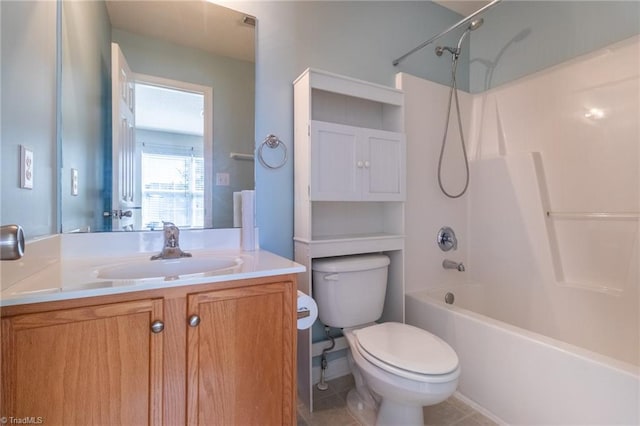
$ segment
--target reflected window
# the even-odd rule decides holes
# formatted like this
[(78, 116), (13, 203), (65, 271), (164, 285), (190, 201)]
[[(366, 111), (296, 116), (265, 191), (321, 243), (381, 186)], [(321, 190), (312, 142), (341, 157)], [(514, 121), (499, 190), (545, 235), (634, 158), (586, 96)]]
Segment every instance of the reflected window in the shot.
[(198, 153), (194, 148), (188, 149), (144, 143), (141, 158), (142, 203), (142, 224), (147, 230), (162, 229), (162, 221), (170, 221), (182, 228), (202, 228), (204, 224), (204, 160), (202, 152)]
[[(179, 228), (203, 228), (212, 225), (206, 223), (205, 207), (210, 196), (205, 192), (211, 190), (205, 179), (204, 108), (204, 94), (169, 86), (165, 80), (162, 84), (137, 81), (136, 86), (136, 139), (140, 155), (141, 217), (141, 229), (161, 230), (163, 221), (174, 222)], [(177, 86), (181, 82), (171, 82)]]

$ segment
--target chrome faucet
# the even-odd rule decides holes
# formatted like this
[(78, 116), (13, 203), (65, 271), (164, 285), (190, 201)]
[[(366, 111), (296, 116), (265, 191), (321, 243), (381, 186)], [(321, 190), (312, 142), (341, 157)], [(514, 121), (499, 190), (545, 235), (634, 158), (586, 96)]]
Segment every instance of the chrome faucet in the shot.
[(183, 252), (179, 246), (179, 236), (180, 230), (173, 222), (163, 222), (164, 243), (162, 251), (158, 254), (151, 257), (151, 260), (164, 259), (171, 259), (185, 257), (192, 257), (191, 253)]
[(442, 261), (442, 265), (444, 269), (455, 269), (461, 272), (465, 272), (465, 268), (462, 262), (459, 263), (451, 260), (446, 259)]

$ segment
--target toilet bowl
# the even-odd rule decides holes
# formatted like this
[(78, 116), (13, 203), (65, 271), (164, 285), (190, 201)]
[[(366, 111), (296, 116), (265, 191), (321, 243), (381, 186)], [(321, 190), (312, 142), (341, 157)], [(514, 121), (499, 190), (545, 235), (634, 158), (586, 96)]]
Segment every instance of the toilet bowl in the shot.
[(426, 331), (409, 325), (396, 322), (375, 323), (382, 315), (386, 293), (389, 258), (381, 253), (313, 260), (313, 291), (318, 307), (319, 320), (324, 324), (342, 329), (350, 348), (348, 359), (357, 387), (348, 393), (347, 404), (349, 409), (363, 424), (390, 425), (423, 425), (423, 406), (436, 404), (446, 399), (454, 393), (457, 386), (460, 369), (456, 353), (446, 342)]
[(423, 425), (423, 406), (433, 405), (443, 401), (452, 395), (456, 390), (460, 371), (457, 355), (446, 343), (437, 337), (421, 329), (405, 324), (390, 322), (343, 330), (350, 347), (349, 361), (356, 383), (356, 388), (350, 391), (347, 399), (349, 411), (365, 424), (388, 425)]

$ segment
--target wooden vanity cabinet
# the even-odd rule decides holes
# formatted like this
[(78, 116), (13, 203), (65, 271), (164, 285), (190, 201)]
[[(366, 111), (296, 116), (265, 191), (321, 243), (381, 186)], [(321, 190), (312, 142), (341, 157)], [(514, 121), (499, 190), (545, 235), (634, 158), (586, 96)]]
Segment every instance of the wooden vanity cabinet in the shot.
[(162, 320), (162, 299), (144, 299), (135, 301), (23, 314), (2, 319), (2, 406), (0, 410), (2, 416), (18, 418), (33, 417), (51, 425), (132, 424), (160, 425), (162, 417), (162, 393), (163, 333), (150, 333), (151, 322)]
[(265, 285), (198, 293), (188, 296), (189, 327), (187, 339), (188, 344), (187, 377), (187, 425), (278, 425), (293, 424), (295, 418), (295, 338), (297, 330), (291, 318), (295, 317), (295, 306), (290, 303), (294, 289), (286, 283), (275, 283)]
[(73, 300), (7, 307), (2, 309), (1, 385), (0, 416), (19, 418), (30, 417), (41, 418), (45, 424), (62, 425), (258, 425), (292, 425), (296, 419), (295, 373), (296, 367), (296, 281), (295, 274)]

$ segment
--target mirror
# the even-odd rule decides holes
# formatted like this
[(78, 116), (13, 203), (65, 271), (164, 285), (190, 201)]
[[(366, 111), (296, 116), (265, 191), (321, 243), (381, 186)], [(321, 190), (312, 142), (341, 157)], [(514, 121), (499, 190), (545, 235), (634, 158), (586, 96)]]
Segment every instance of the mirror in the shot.
[(183, 229), (209, 227), (234, 228), (234, 192), (254, 188), (254, 161), (255, 21), (253, 17), (203, 0), (143, 1), (100, 0), (96, 1), (62, 0), (61, 136), (61, 232), (125, 231), (158, 229), (162, 221), (171, 221)]

